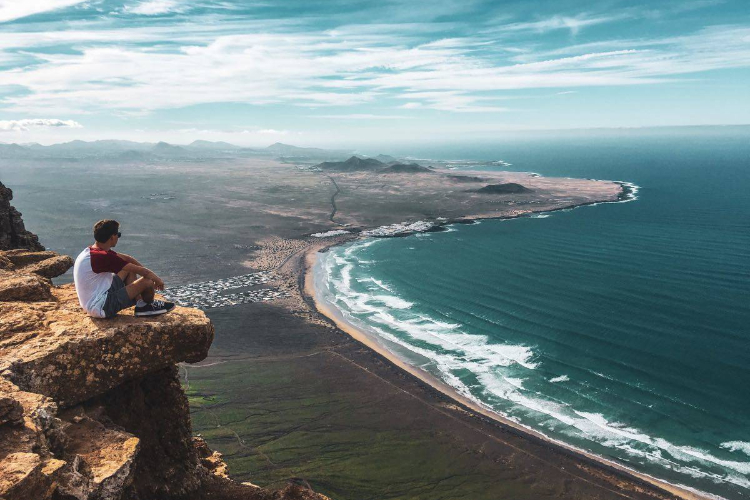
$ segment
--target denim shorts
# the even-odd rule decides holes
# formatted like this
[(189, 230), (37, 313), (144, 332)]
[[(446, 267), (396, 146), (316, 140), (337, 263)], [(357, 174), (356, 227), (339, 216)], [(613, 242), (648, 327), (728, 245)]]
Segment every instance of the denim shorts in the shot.
[(111, 285), (107, 293), (103, 309), (106, 318), (113, 318), (119, 311), (135, 305), (136, 300), (130, 299), (125, 288), (125, 284), (119, 276), (115, 274)]

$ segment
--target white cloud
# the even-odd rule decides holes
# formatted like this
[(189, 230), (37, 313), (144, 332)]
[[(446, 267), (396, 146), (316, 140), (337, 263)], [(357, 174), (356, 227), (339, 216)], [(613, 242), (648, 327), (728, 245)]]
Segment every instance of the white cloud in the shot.
[[(504, 112), (509, 110), (506, 108), (490, 104), (497, 99), (492, 98), (468, 94), (462, 91), (454, 90), (440, 91), (411, 92), (398, 97), (405, 99), (421, 99), (422, 103), (413, 101), (401, 106), (402, 108), (410, 104), (409, 108), (422, 107), (439, 110), (465, 113), (482, 112)], [(412, 106), (417, 103), (420, 106)]]
[(256, 127), (239, 130), (237, 129), (202, 129), (191, 127), (193, 128), (183, 128), (166, 131), (170, 133), (174, 132), (182, 134), (187, 134), (195, 136), (202, 136), (217, 135), (228, 136), (251, 135), (257, 134), (266, 135), (288, 135), (290, 131), (284, 130), (278, 130), (270, 128), (262, 128)]
[(166, 14), (172, 12), (180, 12), (184, 10), (184, 7), (176, 0), (147, 0), (125, 8), (124, 11), (133, 14), (150, 16)]
[(22, 119), (20, 120), (0, 120), (0, 131), (27, 131), (32, 129), (56, 127), (77, 128), (82, 128), (81, 124), (72, 120), (48, 119)]
[[(374, 102), (387, 96), (405, 99), (404, 109), (427, 108), (460, 112), (498, 112), (506, 109), (495, 105), (501, 90), (560, 88), (570, 92), (579, 87), (647, 84), (667, 81), (675, 76), (723, 68), (750, 67), (750, 28), (741, 26), (716, 26), (686, 36), (633, 40), (613, 40), (541, 52), (532, 43), (523, 49), (523, 55), (507, 60), (503, 46), (496, 51), (475, 50), (484, 41), (477, 37), (443, 39), (419, 44), (405, 34), (356, 33), (353, 29), (345, 36), (324, 32), (281, 32), (252, 31), (246, 24), (228, 23), (113, 29), (34, 34), (9, 34), (0, 38), (0, 55), (18, 52), (19, 47), (38, 63), (0, 72), (0, 84), (25, 89), (0, 101), (5, 110), (28, 114), (106, 111), (126, 115), (208, 103), (290, 104), (310, 107), (343, 106)], [(78, 51), (57, 53), (48, 50), (56, 43), (74, 43)], [(578, 19), (583, 23), (604, 22), (603, 18)], [(35, 43), (47, 49), (35, 50)], [(572, 25), (564, 20), (555, 23)]]
[(76, 5), (84, 2), (86, 0), (0, 0), (0, 23), (22, 18), (32, 15)]
[(558, 15), (545, 19), (537, 21), (507, 24), (499, 28), (500, 31), (525, 31), (544, 32), (563, 29), (569, 29), (575, 36), (582, 28), (605, 23), (621, 20), (629, 16), (623, 15), (591, 17), (585, 14), (576, 16), (562, 16)]
[(317, 115), (316, 118), (331, 119), (356, 120), (387, 120), (406, 119), (410, 119), (411, 117), (400, 115), (388, 115), (365, 113), (356, 113), (352, 114), (339, 114), (321, 115)]
[(255, 133), (265, 135), (288, 135), (288, 131), (284, 130), (266, 129), (261, 129), (256, 131), (252, 131), (244, 130), (243, 133), (248, 133), (250, 134)]

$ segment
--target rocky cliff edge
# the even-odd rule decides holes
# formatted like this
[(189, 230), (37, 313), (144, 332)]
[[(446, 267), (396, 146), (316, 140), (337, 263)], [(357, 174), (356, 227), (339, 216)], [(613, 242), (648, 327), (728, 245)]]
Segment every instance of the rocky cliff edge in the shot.
[(67, 271), (73, 263), (71, 258), (50, 252), (15, 250), (0, 253), (0, 500), (50, 500), (260, 499), (326, 499), (294, 484), (281, 491), (270, 492), (253, 485), (231, 482), (220, 454), (211, 451), (203, 440), (192, 437), (188, 404), (177, 377), (176, 362), (198, 362), (206, 357), (215, 332), (209, 319), (200, 310), (178, 307), (167, 315), (142, 319), (124, 313), (111, 320), (89, 318), (80, 308), (73, 285), (53, 286), (50, 279)]
[(44, 250), (36, 235), (26, 230), (20, 213), (9, 203), (13, 198), (12, 190), (6, 187), (0, 181), (0, 250), (5, 250), (19, 248), (26, 248), (34, 250)]

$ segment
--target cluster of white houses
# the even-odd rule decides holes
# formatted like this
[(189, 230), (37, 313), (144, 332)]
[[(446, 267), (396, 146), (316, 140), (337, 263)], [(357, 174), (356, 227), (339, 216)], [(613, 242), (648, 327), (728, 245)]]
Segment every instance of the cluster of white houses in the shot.
[(266, 301), (287, 297), (289, 293), (265, 286), (271, 279), (271, 273), (263, 271), (223, 279), (201, 282), (167, 289), (161, 294), (166, 298), (182, 306), (203, 309), (223, 307), (253, 302)]

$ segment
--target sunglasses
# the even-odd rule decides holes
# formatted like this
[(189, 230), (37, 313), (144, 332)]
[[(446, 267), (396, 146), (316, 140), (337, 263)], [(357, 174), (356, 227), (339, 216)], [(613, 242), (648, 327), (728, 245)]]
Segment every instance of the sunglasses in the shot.
[(119, 239), (120, 238), (122, 234), (121, 232), (117, 232), (116, 235)]

